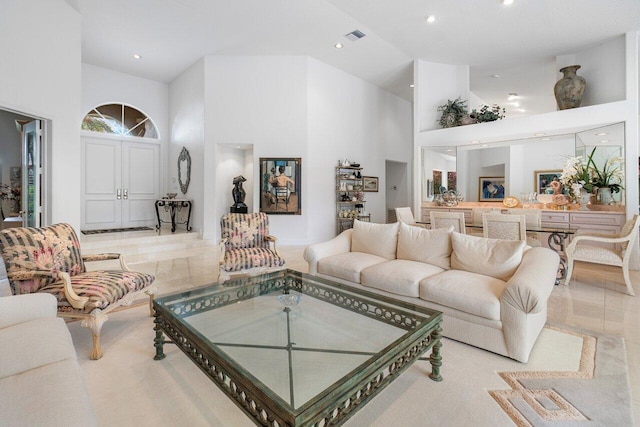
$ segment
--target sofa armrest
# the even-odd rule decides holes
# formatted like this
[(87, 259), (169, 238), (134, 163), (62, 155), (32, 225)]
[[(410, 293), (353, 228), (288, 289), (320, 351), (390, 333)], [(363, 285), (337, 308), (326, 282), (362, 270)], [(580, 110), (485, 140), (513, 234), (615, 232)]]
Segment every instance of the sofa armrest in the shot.
[(319, 260), (334, 255), (351, 252), (351, 243), (352, 229), (348, 229), (329, 241), (308, 246), (304, 252), (304, 258), (307, 262), (309, 267), (309, 274), (317, 274), (317, 264)]
[(545, 309), (547, 301), (553, 289), (556, 280), (559, 263), (559, 255), (551, 249), (540, 247), (536, 247), (526, 251), (523, 256), (522, 262), (512, 277), (508, 280), (507, 285), (501, 297), (501, 304), (506, 304), (526, 314), (537, 313)]
[(32, 294), (27, 294), (4, 297), (0, 297), (0, 329), (16, 324), (32, 320), (37, 318), (50, 317), (56, 317), (57, 313), (57, 304), (56, 299), (52, 294), (44, 293), (34, 293)]

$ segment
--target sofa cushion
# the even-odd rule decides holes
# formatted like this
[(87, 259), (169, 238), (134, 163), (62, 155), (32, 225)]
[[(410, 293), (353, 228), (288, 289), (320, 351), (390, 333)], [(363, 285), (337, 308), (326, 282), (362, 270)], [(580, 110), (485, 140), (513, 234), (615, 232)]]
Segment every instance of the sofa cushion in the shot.
[(453, 230), (453, 226), (432, 230), (400, 223), (398, 237), (397, 258), (415, 261), (434, 265), (446, 269), (450, 269), (450, 259), (452, 248), (450, 235)]
[(419, 297), (419, 284), (422, 279), (443, 272), (444, 269), (434, 265), (414, 261), (397, 259), (381, 263), (364, 269), (361, 273), (361, 285), (367, 286), (397, 294), (412, 297)]
[(351, 252), (360, 252), (379, 256), (390, 260), (396, 258), (396, 254), (399, 223), (387, 224), (378, 224), (354, 220)]
[(0, 378), (6, 377), (30, 370), (40, 366), (66, 359), (76, 359), (76, 354), (69, 331), (63, 319), (54, 317), (52, 318), (39, 318), (0, 329), (0, 372)]
[(526, 243), (522, 241), (515, 241), (477, 237), (453, 232), (451, 236), (452, 240), (452, 245), (451, 268), (485, 275), (503, 280), (507, 280), (514, 274), (521, 262), (524, 248)]
[(49, 364), (15, 375), (0, 379), (0, 425), (5, 426), (88, 427), (98, 425), (92, 408), (84, 381), (83, 372), (76, 360), (66, 359), (61, 361)]
[(419, 284), (419, 298), (474, 315), (494, 320), (500, 320), (500, 298), (506, 286), (506, 282), (496, 278), (471, 272), (456, 270), (451, 270), (423, 279)]
[(360, 283), (361, 279), (360, 275), (362, 270), (373, 265), (385, 262), (388, 260), (380, 256), (359, 252), (350, 252), (335, 255), (323, 258), (318, 261), (318, 273), (335, 277), (357, 283)]

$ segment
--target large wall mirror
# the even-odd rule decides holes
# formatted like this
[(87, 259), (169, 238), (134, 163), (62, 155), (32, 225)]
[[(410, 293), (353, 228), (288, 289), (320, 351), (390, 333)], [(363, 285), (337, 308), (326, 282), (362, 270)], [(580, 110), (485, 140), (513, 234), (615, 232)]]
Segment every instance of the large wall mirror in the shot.
[[(624, 161), (624, 122), (610, 125), (571, 133), (551, 135), (543, 135), (533, 138), (518, 139), (456, 146), (423, 146), (421, 152), (421, 179), (422, 201), (433, 201), (435, 195), (444, 190), (455, 190), (461, 194), (465, 201), (475, 202), (482, 201), (501, 201), (505, 195), (512, 195), (520, 198), (530, 193), (548, 191), (548, 182), (558, 179), (568, 158), (581, 155), (586, 160), (593, 151), (592, 160), (597, 168), (602, 171), (607, 161), (612, 168), (610, 160), (619, 157)], [(625, 190), (613, 194), (613, 203), (624, 205)], [(501, 188), (495, 192), (485, 191), (490, 182)]]

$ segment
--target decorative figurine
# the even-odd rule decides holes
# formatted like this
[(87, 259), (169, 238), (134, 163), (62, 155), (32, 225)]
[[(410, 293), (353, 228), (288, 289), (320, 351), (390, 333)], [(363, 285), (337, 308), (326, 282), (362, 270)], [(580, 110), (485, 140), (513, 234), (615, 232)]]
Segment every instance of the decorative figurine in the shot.
[(235, 205), (231, 206), (231, 213), (247, 213), (247, 206), (244, 202), (246, 193), (242, 186), (242, 182), (246, 182), (246, 178), (241, 175), (234, 177), (233, 182), (234, 186), (232, 190), (232, 194)]

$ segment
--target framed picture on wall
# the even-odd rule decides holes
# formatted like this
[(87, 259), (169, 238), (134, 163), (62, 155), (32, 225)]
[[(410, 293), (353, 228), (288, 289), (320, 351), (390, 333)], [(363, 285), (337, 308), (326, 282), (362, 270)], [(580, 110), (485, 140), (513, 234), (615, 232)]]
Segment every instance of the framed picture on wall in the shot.
[(301, 215), (301, 158), (276, 158), (260, 158), (260, 211), (269, 214)]
[(379, 190), (378, 185), (379, 187), (379, 179), (378, 177), (368, 176), (363, 176), (363, 191), (366, 192), (378, 192)]
[(505, 177), (479, 177), (479, 201), (503, 201), (505, 196)]
[(442, 171), (438, 170), (433, 170), (432, 173), (433, 177), (434, 189), (434, 193), (437, 194), (441, 194), (442, 192)]
[(554, 180), (558, 181), (562, 173), (562, 170), (538, 170), (534, 172), (534, 190), (539, 194), (545, 194), (548, 188), (551, 195), (553, 192), (548, 185)]

